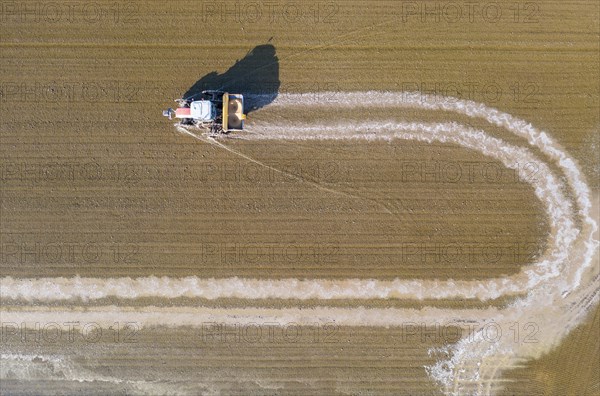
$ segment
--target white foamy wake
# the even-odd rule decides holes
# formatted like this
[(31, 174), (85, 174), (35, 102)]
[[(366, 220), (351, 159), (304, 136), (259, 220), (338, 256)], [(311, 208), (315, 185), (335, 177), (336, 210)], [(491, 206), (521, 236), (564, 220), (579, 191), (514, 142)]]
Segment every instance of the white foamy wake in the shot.
[[(560, 170), (566, 182), (565, 187), (547, 165), (526, 149), (508, 144), (483, 132), (454, 123), (409, 123), (397, 121), (346, 124), (304, 125), (255, 125), (249, 139), (302, 140), (338, 139), (358, 141), (404, 139), (457, 144), (494, 158), (509, 166), (517, 162), (536, 163), (540, 171), (535, 179), (527, 180), (544, 206), (551, 226), (547, 250), (539, 261), (528, 266), (515, 276), (481, 281), (433, 281), (401, 280), (387, 281), (351, 279), (338, 281), (285, 279), (281, 280), (172, 278), (102, 279), (87, 278), (1, 279), (0, 297), (28, 301), (43, 301), (80, 299), (159, 297), (203, 297), (330, 299), (335, 298), (442, 298), (457, 297), (487, 299), (527, 292), (526, 296), (518, 299), (506, 309), (458, 310), (427, 308), (420, 310), (405, 309), (343, 308), (288, 309), (272, 310), (247, 308), (243, 309), (213, 310), (205, 308), (141, 308), (97, 307), (78, 309), (32, 307), (2, 312), (3, 317), (15, 322), (33, 320), (40, 317), (73, 319), (112, 323), (116, 316), (127, 314), (143, 325), (198, 325), (199, 320), (244, 323), (263, 319), (298, 322), (325, 320), (353, 326), (398, 326), (405, 322), (438, 323), (456, 319), (480, 321), (473, 337), (466, 337), (448, 349), (436, 365), (426, 369), (440, 383), (448, 394), (491, 394), (501, 387), (500, 373), (503, 369), (514, 366), (524, 359), (535, 358), (551, 349), (583, 319), (590, 307), (597, 303), (600, 284), (597, 267), (590, 266), (598, 247), (596, 222), (591, 216), (590, 192), (576, 164), (551, 137), (522, 120), (475, 102), (417, 94), (369, 92), (310, 96), (289, 94), (280, 96), (272, 105), (294, 108), (301, 106), (340, 107), (405, 107), (452, 112), (481, 119), (505, 129), (526, 140)], [(533, 323), (540, 329), (538, 342), (529, 343), (507, 331), (516, 323), (518, 327)], [(504, 332), (490, 343), (489, 335), (484, 332), (490, 322), (497, 323)], [(569, 188), (573, 203), (562, 192)]]

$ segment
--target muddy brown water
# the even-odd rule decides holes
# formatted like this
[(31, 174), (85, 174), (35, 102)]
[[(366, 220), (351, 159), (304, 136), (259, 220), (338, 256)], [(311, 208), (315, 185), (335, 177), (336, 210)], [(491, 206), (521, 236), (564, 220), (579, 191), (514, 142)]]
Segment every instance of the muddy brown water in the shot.
[[(589, 2), (562, 3), (557, 1), (497, 4), (497, 17), (488, 3), (477, 4), (471, 15), (466, 4), (437, 2), (334, 2), (276, 3), (273, 9), (262, 3), (198, 2), (95, 3), (87, 7), (75, 2), (25, 2), (13, 9), (3, 2), (0, 62), (2, 69), (0, 139), (2, 182), (0, 275), (4, 276), (178, 276), (282, 278), (363, 278), (480, 279), (515, 274), (544, 248), (547, 223), (531, 188), (486, 157), (453, 146), (412, 143), (268, 142), (227, 141), (234, 149), (306, 180), (357, 196), (353, 198), (334, 196), (296, 178), (288, 178), (177, 133), (160, 112), (209, 72), (223, 73), (256, 46), (269, 43), (276, 49), (279, 75), (263, 76), (262, 88), (278, 86), (280, 91), (336, 96), (336, 92), (378, 90), (417, 90), (479, 101), (529, 121), (552, 134), (580, 164), (590, 184), (597, 187), (599, 119), (598, 7)], [(91, 372), (131, 381), (154, 379), (172, 383), (179, 392), (217, 391), (227, 394), (438, 394), (422, 367), (433, 362), (426, 350), (444, 343), (441, 339), (406, 340), (399, 329), (340, 328), (332, 344), (306, 339), (295, 342), (205, 342), (194, 329), (179, 328), (144, 331), (135, 345), (105, 340), (106, 346), (63, 343), (38, 346), (3, 342), (3, 349), (65, 354)], [(506, 395), (598, 395), (598, 310), (550, 355), (507, 373)], [(2, 393), (126, 393), (139, 390), (132, 382), (99, 384), (11, 380), (2, 383)], [(331, 115), (325, 110), (288, 112), (267, 107), (249, 114), (248, 121), (329, 122)], [(386, 119), (385, 110), (362, 110), (334, 115), (345, 120)], [(393, 117), (435, 120), (439, 115), (408, 112)]]

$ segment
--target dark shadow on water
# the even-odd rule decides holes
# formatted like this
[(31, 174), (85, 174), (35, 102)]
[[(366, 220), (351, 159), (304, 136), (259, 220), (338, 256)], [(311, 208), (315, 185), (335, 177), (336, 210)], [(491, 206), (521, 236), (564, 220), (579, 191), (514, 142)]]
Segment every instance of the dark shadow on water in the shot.
[(245, 103), (245, 113), (259, 109), (273, 102), (277, 96), (280, 88), (279, 71), (279, 63), (274, 45), (269, 44), (257, 46), (246, 54), (243, 58), (239, 60), (224, 73), (219, 74), (215, 71), (204, 76), (188, 89), (182, 97), (190, 99), (200, 99), (202, 90), (218, 90), (233, 93), (243, 94)]

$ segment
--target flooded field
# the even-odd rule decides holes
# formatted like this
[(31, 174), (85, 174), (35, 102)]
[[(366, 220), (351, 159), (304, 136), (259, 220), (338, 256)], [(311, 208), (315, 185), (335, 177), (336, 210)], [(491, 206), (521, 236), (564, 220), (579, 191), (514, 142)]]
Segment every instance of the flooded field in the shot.
[[(1, 2), (0, 156), (1, 394), (216, 394), (594, 395), (600, 393), (597, 231), (600, 127), (599, 9), (589, 2), (562, 3), (557, 1), (502, 3), (351, 1), (303, 2), (99, 2), (53, 1)], [(160, 114), (177, 99), (207, 89), (224, 89), (246, 95), (247, 130), (211, 141), (198, 130), (178, 128)]]

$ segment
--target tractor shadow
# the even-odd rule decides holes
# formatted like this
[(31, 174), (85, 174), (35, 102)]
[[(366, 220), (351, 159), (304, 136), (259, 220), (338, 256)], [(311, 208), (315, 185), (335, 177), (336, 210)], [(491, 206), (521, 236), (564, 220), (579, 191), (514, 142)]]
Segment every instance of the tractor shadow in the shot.
[(273, 102), (277, 96), (280, 88), (279, 71), (279, 63), (274, 46), (270, 44), (258, 45), (248, 52), (242, 59), (238, 61), (225, 72), (221, 74), (214, 71), (202, 77), (191, 87), (185, 93), (182, 97), (192, 99), (200, 96), (203, 90), (220, 90), (244, 95), (244, 112), (246, 113), (257, 110)]

